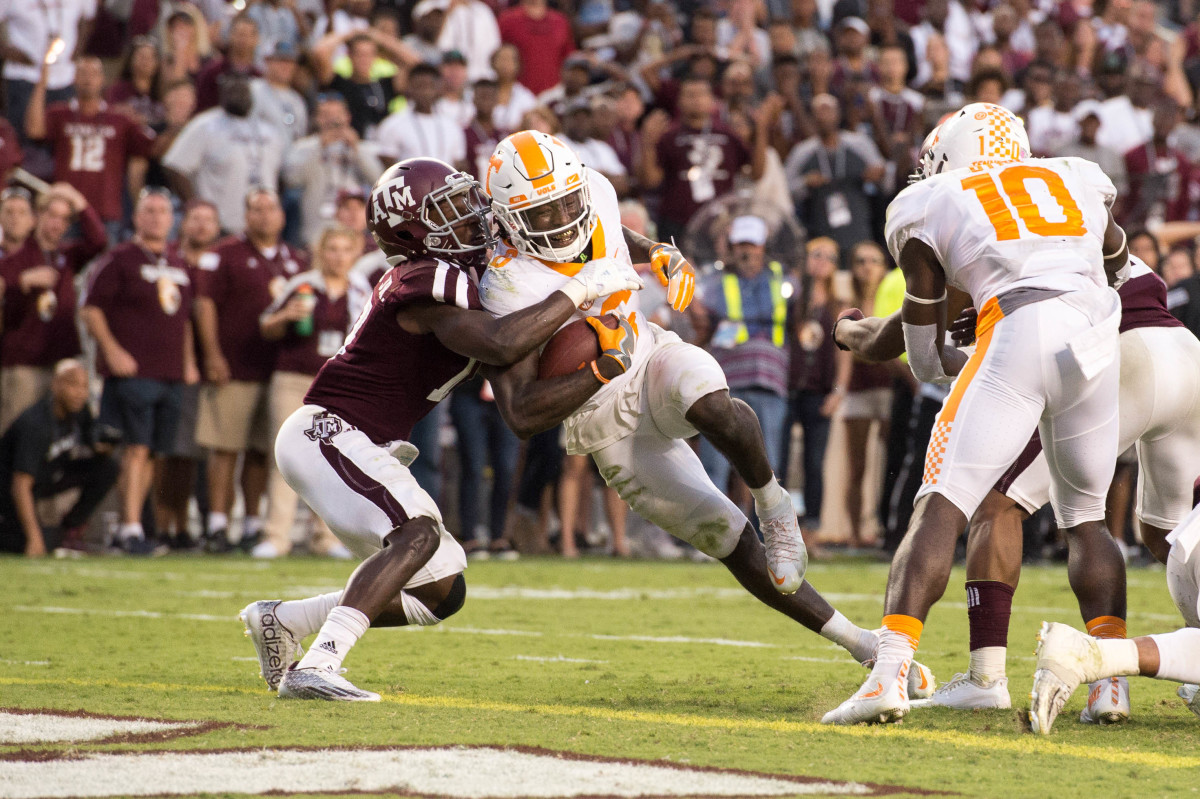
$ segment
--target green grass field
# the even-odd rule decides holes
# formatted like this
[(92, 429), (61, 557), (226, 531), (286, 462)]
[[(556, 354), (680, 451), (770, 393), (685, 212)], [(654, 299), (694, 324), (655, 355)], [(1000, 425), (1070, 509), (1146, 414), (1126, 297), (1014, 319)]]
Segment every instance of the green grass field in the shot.
[[(351, 569), (347, 564), (299, 559), (273, 563), (193, 557), (156, 560), (0, 561), (0, 708), (69, 710), (116, 716), (224, 722), (230, 725), (186, 737), (132, 744), (25, 743), (0, 746), (0, 796), (6, 796), (4, 772), (39, 749), (57, 752), (486, 744), (533, 747), (580, 754), (868, 782), (985, 797), (1183, 796), (1200, 792), (1197, 720), (1174, 695), (1175, 684), (1136, 679), (1132, 687), (1134, 720), (1124, 727), (1100, 729), (1075, 723), (1086, 692), (1078, 691), (1048, 740), (1027, 734), (1023, 718), (1031, 681), (1034, 634), (1043, 618), (1080, 624), (1063, 568), (1029, 568), (1017, 593), (1008, 652), (1012, 711), (961, 713), (917, 709), (897, 727), (833, 729), (819, 725), (820, 716), (855, 691), (866, 673), (835, 647), (754, 602), (717, 564), (537, 560), (472, 563), (465, 609), (439, 628), (371, 631), (347, 659), (349, 680), (385, 695), (380, 705), (284, 702), (267, 693), (236, 615), (250, 600), (337, 590)], [(808, 578), (852, 620), (877, 627), (886, 565), (835, 562), (813, 564)], [(943, 680), (965, 667), (967, 634), (961, 570), (956, 570), (947, 597), (929, 617), (919, 655)], [(1163, 631), (1180, 626), (1161, 571), (1135, 570), (1129, 575), (1130, 634)]]

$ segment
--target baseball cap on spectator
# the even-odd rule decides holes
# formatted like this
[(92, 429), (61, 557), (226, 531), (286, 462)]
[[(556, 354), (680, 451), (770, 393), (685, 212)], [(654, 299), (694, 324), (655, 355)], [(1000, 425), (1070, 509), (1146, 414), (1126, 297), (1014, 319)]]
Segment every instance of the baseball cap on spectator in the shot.
[(367, 188), (361, 187), (339, 189), (336, 199), (336, 205), (339, 206), (345, 202), (353, 200), (361, 202), (365, 204), (368, 200), (369, 192)]
[(1127, 59), (1123, 51), (1119, 50), (1112, 50), (1105, 52), (1096, 70), (1098, 74), (1115, 74), (1124, 73), (1128, 66)]
[(467, 60), (464, 54), (459, 49), (454, 49), (443, 52), (441, 64), (455, 63), (466, 64)]
[(1079, 123), (1090, 117), (1094, 116), (1098, 119), (1102, 119), (1101, 111), (1102, 107), (1099, 101), (1092, 99), (1088, 99), (1080, 102), (1072, 111), (1072, 116), (1075, 122)]
[(414, 6), (411, 17), (415, 20), (435, 11), (447, 11), (450, 5), (450, 0), (421, 0)]
[(841, 20), (838, 25), (838, 30), (851, 29), (855, 30), (865, 36), (870, 36), (870, 29), (868, 24), (860, 17), (854, 16), (850, 16)]
[(768, 232), (766, 222), (758, 216), (744, 215), (735, 218), (732, 222), (729, 230), (728, 241), (731, 245), (746, 243), (762, 247), (766, 244)]
[(572, 100), (564, 109), (564, 114), (571, 114), (579, 112), (591, 113), (592, 107), (590, 98), (584, 97), (579, 97)]
[(264, 58), (271, 59), (293, 61), (297, 61), (299, 56), (295, 46), (291, 41), (283, 40), (277, 42), (274, 48)]
[(563, 63), (564, 68), (571, 68), (590, 69), (590, 62), (587, 56), (579, 53), (573, 53), (567, 57)]

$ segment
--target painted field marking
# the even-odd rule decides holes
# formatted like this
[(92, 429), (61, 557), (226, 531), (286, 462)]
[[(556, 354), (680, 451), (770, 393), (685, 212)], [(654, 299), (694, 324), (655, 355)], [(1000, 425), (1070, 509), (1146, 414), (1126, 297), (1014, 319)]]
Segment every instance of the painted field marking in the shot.
[(28, 744), (91, 741), (157, 734), (182, 733), (195, 730), (202, 726), (202, 722), (175, 722), (147, 719), (127, 719), (81, 715), (56, 715), (51, 713), (16, 712), (9, 710), (0, 710), (0, 744)]
[[(585, 706), (511, 703), (443, 696), (385, 695), (381, 702), (412, 707), (518, 714), (535, 713), (548, 716), (589, 718), (602, 721), (668, 725), (694, 728), (818, 735), (827, 734), (869, 739), (912, 740), (962, 747), (1032, 755), (1047, 754), (1091, 760), (1118, 765), (1136, 765), (1154, 768), (1177, 769), (1200, 768), (1200, 756), (1173, 755), (1157, 752), (1129, 751), (1054, 742), (1031, 734), (1013, 738), (1003, 738), (947, 730), (919, 730), (899, 727), (840, 726), (781, 720), (740, 719), (613, 709)], [(141, 689), (168, 692), (201, 692), (268, 696), (263, 690), (231, 685), (196, 685), (128, 682), (113, 680), (86, 680), (75, 678), (41, 679), (0, 677), (0, 685), (24, 685), (31, 686), (66, 685), (83, 688)]]
[(0, 659), (0, 664), (8, 665), (29, 666), (47, 666), (51, 665), (49, 660), (24, 660)]
[[(90, 752), (70, 759), (0, 761), (0, 799), (35, 799), (66, 796), (85, 797), (183, 795), (195, 794), (372, 793), (451, 797), (545, 797), (603, 796), (620, 797), (720, 796), (877, 795), (910, 791), (901, 786), (877, 785), (800, 776), (693, 767), (681, 764), (590, 757), (535, 748), (453, 747), (399, 747), (384, 749), (321, 750), (284, 748), (231, 751)], [(918, 788), (911, 793), (929, 793)]]
[(610, 662), (605, 660), (599, 660), (570, 658), (560, 655), (553, 657), (544, 657), (525, 655), (516, 655), (512, 659), (523, 661), (554, 663), (596, 664), (602, 664)]

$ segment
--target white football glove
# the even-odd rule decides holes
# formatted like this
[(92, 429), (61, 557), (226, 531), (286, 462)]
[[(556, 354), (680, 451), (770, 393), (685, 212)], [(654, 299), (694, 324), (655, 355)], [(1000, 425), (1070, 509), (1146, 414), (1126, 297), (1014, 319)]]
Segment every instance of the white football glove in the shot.
[(571, 279), (560, 290), (568, 296), (577, 307), (605, 296), (619, 292), (641, 290), (645, 284), (630, 264), (611, 257), (606, 257), (588, 263)]

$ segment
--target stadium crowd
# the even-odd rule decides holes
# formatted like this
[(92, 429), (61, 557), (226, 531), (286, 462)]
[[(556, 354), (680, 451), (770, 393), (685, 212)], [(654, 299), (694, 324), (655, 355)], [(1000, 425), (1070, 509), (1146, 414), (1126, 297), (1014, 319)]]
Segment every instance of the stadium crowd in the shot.
[[(942, 387), (918, 383), (904, 363), (865, 365), (836, 350), (830, 332), (839, 312), (852, 306), (882, 317), (900, 308), (905, 282), (881, 245), (885, 207), (905, 184), (926, 131), (966, 101), (996, 102), (1023, 116), (1035, 155), (1078, 155), (1099, 163), (1121, 191), (1114, 215), (1130, 232), (1130, 249), (1164, 276), (1173, 312), (1200, 335), (1196, 239), (1200, 232), (1200, 8), (1190, 0), (976, 0), (569, 0), (372, 2), (368, 0), (37, 0), (3, 0), (4, 101), (0, 132), (3, 329), (0, 350), (0, 550), (36, 555), (114, 545), (134, 555), (198, 547), (278, 558), (294, 548), (339, 558), (351, 555), (298, 500), (271, 465), (274, 435), (326, 358), (337, 352), (373, 284), (387, 268), (365, 226), (369, 187), (389, 163), (410, 156), (435, 156), (483, 178), (494, 146), (508, 133), (532, 127), (558, 136), (617, 187), (626, 225), (658, 241), (676, 241), (701, 272), (697, 300), (685, 314), (672, 311), (654, 280), (641, 295), (646, 315), (715, 353), (734, 394), (755, 408), (776, 473), (785, 477), (814, 551), (820, 539), (867, 550), (893, 551), (906, 529)], [(678, 556), (681, 548), (632, 519), (614, 492), (598, 489), (590, 458), (563, 454), (557, 430), (520, 442), (501, 422), (486, 381), (468, 380), (414, 431), (416, 479), (448, 510), (447, 523), (480, 556), (600, 547), (619, 555)], [(1135, 462), (1122, 465), (1110, 497), (1110, 529), (1125, 542)], [(701, 441), (700, 455), (713, 480), (747, 508), (750, 495), (718, 453)], [(1054, 548), (1048, 520), (1041, 519), (1028, 553)]]

